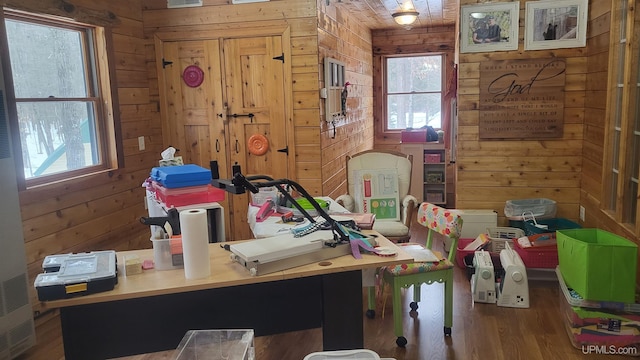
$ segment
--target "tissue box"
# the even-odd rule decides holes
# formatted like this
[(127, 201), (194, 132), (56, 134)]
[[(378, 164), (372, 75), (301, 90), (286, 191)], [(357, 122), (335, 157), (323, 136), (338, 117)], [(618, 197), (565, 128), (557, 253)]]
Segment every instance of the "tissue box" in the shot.
[(171, 166), (184, 165), (183, 161), (182, 156), (178, 156), (170, 159), (165, 159), (159, 160), (159, 165), (160, 167), (167, 166)]

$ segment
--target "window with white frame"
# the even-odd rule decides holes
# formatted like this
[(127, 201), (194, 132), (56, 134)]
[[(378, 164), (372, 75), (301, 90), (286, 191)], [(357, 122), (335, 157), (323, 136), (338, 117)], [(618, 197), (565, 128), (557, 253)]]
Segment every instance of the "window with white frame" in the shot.
[(616, 221), (628, 227), (637, 234), (640, 233), (640, 224), (638, 206), (638, 179), (640, 175), (640, 64), (637, 60), (640, 55), (640, 46), (636, 35), (640, 29), (640, 11), (629, 11), (635, 1), (623, 0), (614, 1), (613, 18), (616, 29), (612, 29), (613, 34), (612, 39), (617, 38), (616, 42), (612, 43), (611, 51), (612, 63), (612, 90), (610, 94), (609, 126), (607, 130), (607, 143), (605, 159), (605, 169), (603, 179), (603, 207), (612, 214)]
[(16, 114), (13, 120), (13, 142), (20, 145), (20, 153), (15, 152), (23, 187), (35, 186), (112, 168), (117, 161), (109, 70), (106, 60), (107, 47), (105, 33), (103, 28), (54, 17), (46, 17), (20, 12), (4, 10), (4, 40), (8, 48)]
[(442, 94), (444, 74), (442, 54), (433, 55), (397, 56), (385, 58), (385, 76), (384, 91), (386, 114), (385, 130), (401, 130), (409, 128), (420, 128), (431, 125), (435, 130), (442, 128)]

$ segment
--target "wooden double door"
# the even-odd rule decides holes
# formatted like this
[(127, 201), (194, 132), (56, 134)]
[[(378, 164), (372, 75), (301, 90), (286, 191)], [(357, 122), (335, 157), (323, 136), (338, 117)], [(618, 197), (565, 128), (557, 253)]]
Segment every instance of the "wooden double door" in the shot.
[[(282, 36), (258, 36), (254, 37), (162, 41), (157, 52), (164, 146), (174, 146), (185, 162), (209, 168), (210, 160), (218, 161), (220, 178), (227, 179), (232, 177), (232, 165), (239, 164), (244, 175), (266, 175), (276, 178), (288, 178), (288, 150), (293, 147), (293, 139), (287, 135), (287, 108), (285, 92), (285, 67)], [(247, 222), (247, 211), (250, 200), (249, 194), (236, 195), (227, 193), (222, 205), (225, 209), (226, 240), (250, 239), (252, 235)]]

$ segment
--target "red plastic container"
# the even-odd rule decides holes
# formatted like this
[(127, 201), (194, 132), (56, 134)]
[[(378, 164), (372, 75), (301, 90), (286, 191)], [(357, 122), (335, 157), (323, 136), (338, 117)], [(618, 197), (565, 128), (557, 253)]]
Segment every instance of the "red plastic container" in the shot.
[(474, 238), (460, 238), (458, 241), (458, 245), (456, 251), (456, 264), (463, 269), (466, 268), (464, 261), (464, 259), (467, 255), (472, 254), (476, 251), (476, 249), (470, 250), (464, 250), (464, 248), (475, 240)]
[(224, 190), (216, 188), (210, 185), (196, 186), (191, 187), (175, 188), (170, 189), (162, 186), (154, 181), (153, 186), (157, 199), (163, 203), (168, 207), (177, 207), (190, 205), (223, 201), (225, 197)]
[(401, 142), (406, 143), (414, 143), (427, 142), (427, 131), (425, 130), (402, 130), (401, 133)]
[[(547, 246), (523, 248), (517, 241), (513, 241), (514, 247), (513, 245), (514, 250), (518, 253), (527, 268), (556, 268), (559, 262), (557, 246)], [(539, 234), (538, 236), (549, 236), (555, 238), (555, 233), (547, 233), (543, 234)], [(529, 236), (530, 240), (534, 239), (536, 235), (532, 236)]]
[(460, 238), (458, 241), (458, 246), (456, 250), (456, 262), (459, 267), (464, 269), (466, 267), (464, 263), (464, 257), (469, 254), (473, 253), (476, 250), (463, 250), (467, 245), (474, 241), (474, 239), (470, 238)]
[(424, 162), (427, 163), (441, 163), (442, 161), (441, 154), (437, 153), (433, 153), (435, 154), (424, 154)]

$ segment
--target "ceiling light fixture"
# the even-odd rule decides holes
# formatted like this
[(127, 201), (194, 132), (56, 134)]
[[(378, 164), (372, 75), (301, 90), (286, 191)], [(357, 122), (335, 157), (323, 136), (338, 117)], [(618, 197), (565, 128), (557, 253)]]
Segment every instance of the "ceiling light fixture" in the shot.
[(418, 12), (414, 11), (399, 11), (401, 12), (393, 13), (392, 15), (396, 23), (403, 26), (407, 26), (413, 24), (417, 18), (419, 14)]

